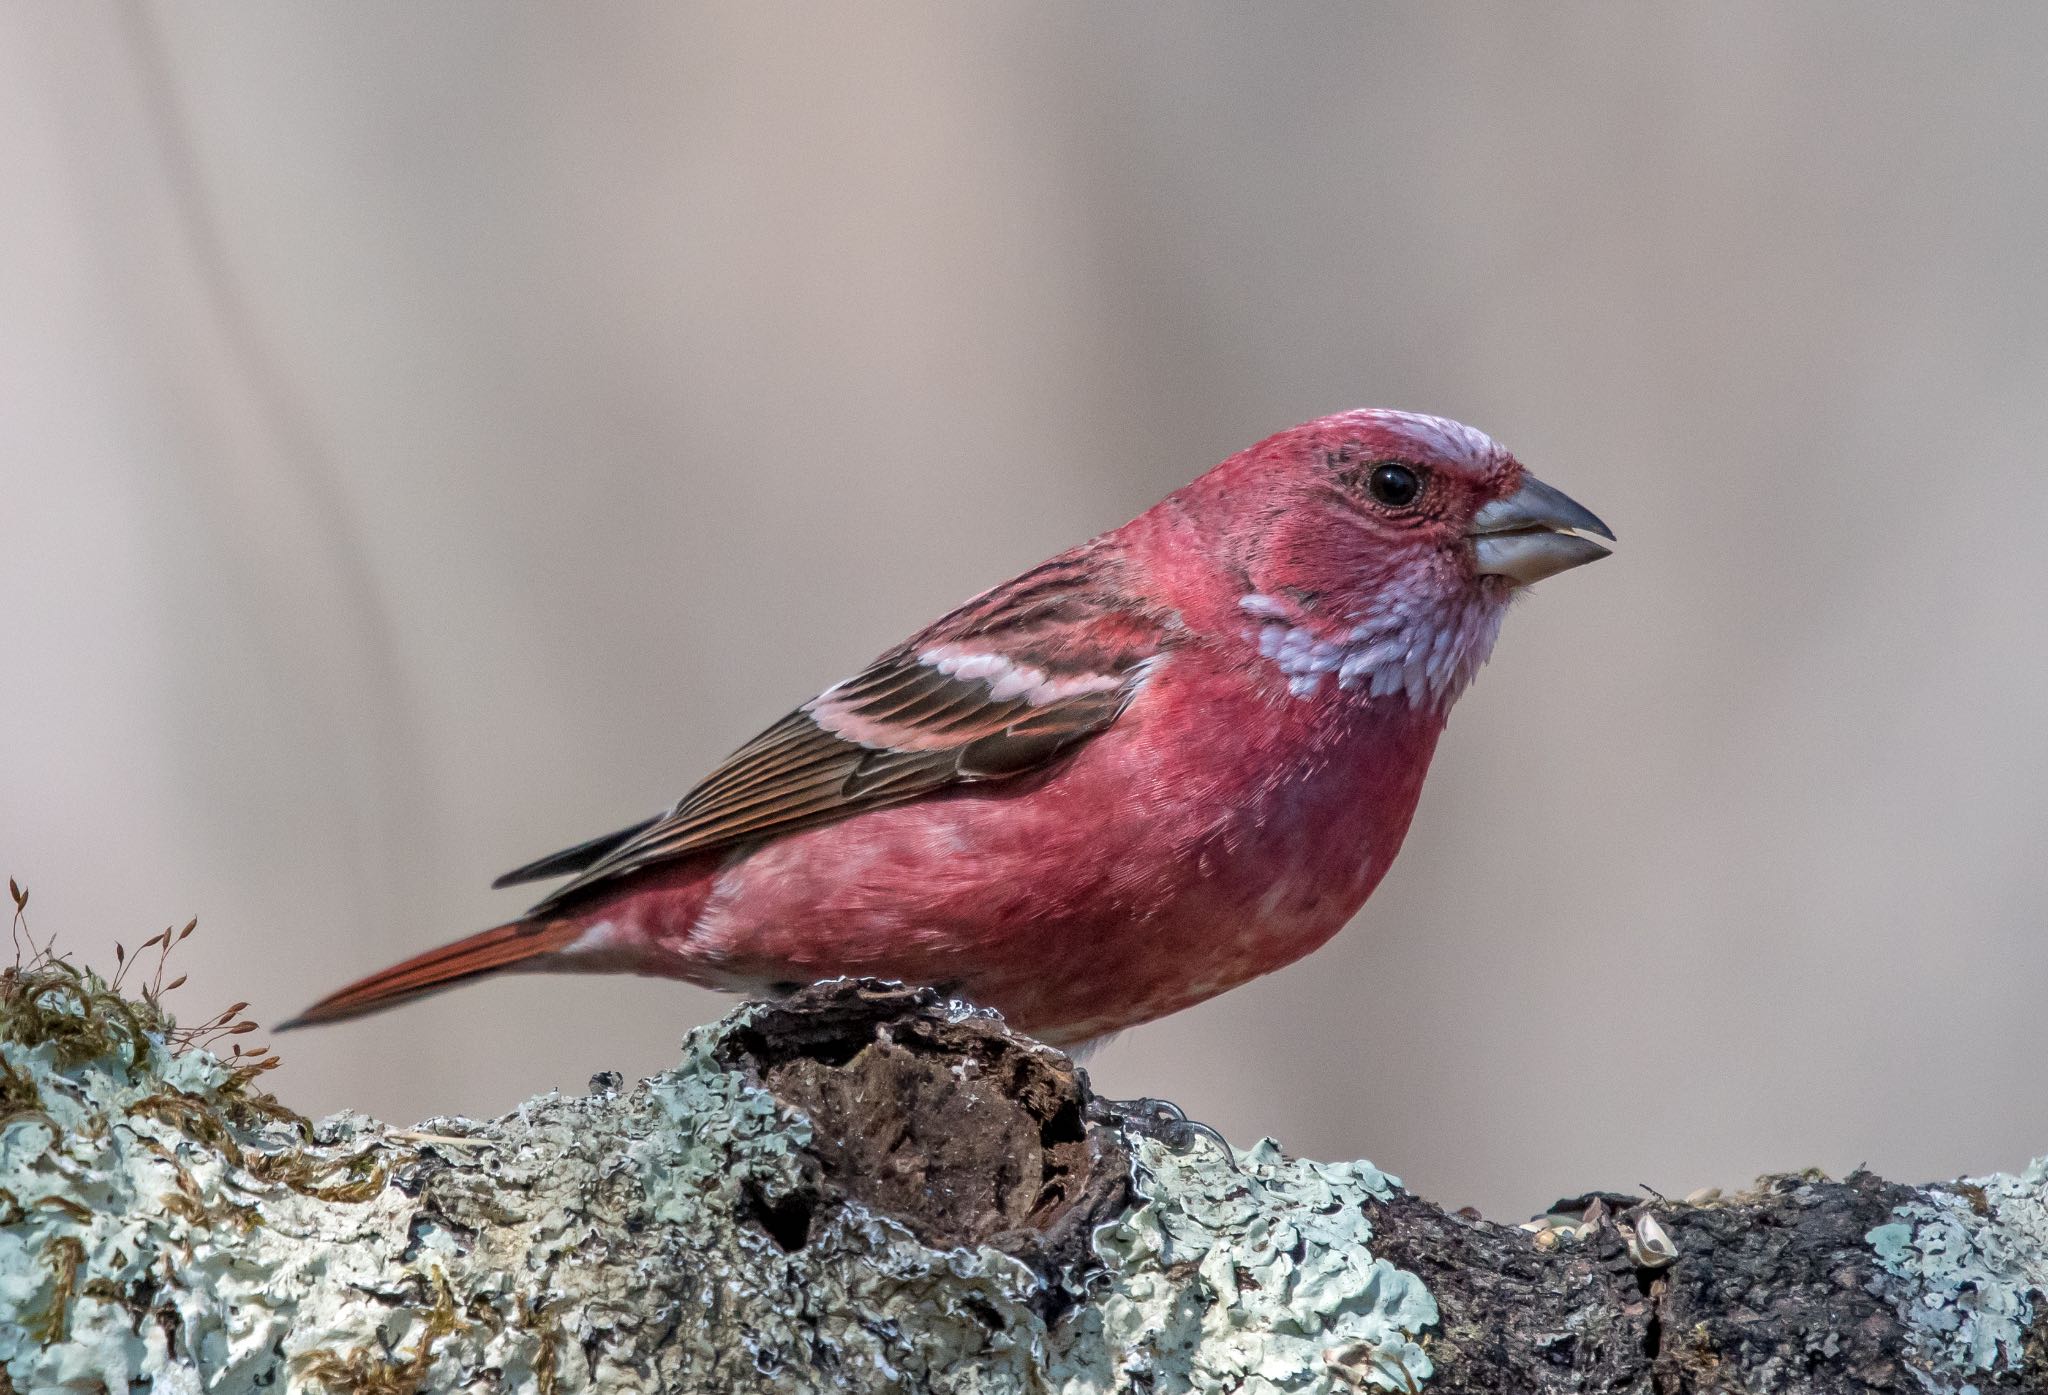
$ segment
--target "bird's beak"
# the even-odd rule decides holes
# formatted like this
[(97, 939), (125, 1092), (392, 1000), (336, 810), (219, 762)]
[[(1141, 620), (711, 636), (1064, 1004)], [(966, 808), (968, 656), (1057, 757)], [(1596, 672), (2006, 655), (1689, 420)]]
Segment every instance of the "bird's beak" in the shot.
[(1526, 586), (1547, 577), (1609, 555), (1609, 549), (1579, 534), (1588, 532), (1613, 541), (1615, 535), (1596, 515), (1557, 489), (1524, 472), (1517, 492), (1484, 505), (1475, 515), (1467, 535), (1472, 538), (1478, 574), (1503, 576), (1516, 586)]

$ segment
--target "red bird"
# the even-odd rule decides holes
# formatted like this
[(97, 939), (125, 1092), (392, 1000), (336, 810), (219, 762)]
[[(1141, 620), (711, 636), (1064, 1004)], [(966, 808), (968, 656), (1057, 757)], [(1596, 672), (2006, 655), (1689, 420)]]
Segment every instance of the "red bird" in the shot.
[(1288, 429), (1234, 456), (1134, 519), (975, 598), (764, 731), (662, 814), (511, 871), (496, 886), (576, 874), (521, 918), (398, 964), (323, 999), (288, 1026), (344, 1019), (499, 970), (627, 971), (753, 994), (777, 994), (822, 979), (852, 974), (939, 986), (1050, 1042), (1076, 1044), (1186, 1007), (1309, 954), (1355, 915), (1397, 855), (1448, 710), (1486, 658), (1515, 589), (1608, 554), (1580, 532), (1614, 537), (1595, 515), (1532, 475), (1484, 433), (1441, 417), (1358, 409)]

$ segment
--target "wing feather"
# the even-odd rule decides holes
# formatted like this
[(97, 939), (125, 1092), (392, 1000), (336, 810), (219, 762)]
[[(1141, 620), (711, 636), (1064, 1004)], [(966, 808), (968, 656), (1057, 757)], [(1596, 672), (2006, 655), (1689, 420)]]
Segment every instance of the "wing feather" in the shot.
[(500, 876), (491, 884), (494, 889), (581, 871), (660, 821), (661, 816), (657, 815), (627, 828), (600, 836), (524, 865)]
[(551, 867), (580, 873), (539, 905), (536, 914), (662, 861), (750, 844), (969, 782), (1010, 778), (1044, 766), (1115, 722), (1140, 687), (1152, 661), (1171, 648), (1179, 632), (1174, 616), (1134, 601), (1120, 585), (1116, 561), (1098, 543), (1063, 556), (966, 605), (748, 741), (662, 817), (519, 869), (522, 877)]

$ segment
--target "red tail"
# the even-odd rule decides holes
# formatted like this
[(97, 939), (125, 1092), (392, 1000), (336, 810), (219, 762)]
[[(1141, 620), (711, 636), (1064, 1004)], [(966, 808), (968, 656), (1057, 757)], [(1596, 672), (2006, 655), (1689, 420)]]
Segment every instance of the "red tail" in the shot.
[(510, 922), (418, 955), (360, 980), (324, 998), (273, 1031), (334, 1022), (367, 1014), (557, 951), (575, 940), (583, 928), (580, 921), (568, 920)]

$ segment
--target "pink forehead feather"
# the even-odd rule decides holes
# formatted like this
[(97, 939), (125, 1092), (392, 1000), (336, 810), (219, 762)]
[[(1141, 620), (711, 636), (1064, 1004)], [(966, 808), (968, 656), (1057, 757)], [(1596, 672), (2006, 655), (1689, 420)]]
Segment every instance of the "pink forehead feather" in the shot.
[(1373, 410), (1363, 414), (1389, 434), (1411, 443), (1418, 452), (1478, 471), (1486, 471), (1508, 459), (1508, 452), (1484, 432), (1460, 422), (1438, 416), (1390, 410)]

